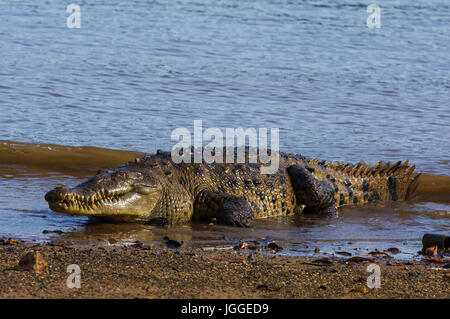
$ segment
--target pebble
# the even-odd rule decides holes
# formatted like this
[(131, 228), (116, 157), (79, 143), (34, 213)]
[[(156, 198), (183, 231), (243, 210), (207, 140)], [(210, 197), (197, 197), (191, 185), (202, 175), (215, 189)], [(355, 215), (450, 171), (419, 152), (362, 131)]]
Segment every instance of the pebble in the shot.
[(271, 250), (276, 253), (277, 252), (281, 251), (282, 249), (283, 251), (283, 248), (275, 243), (274, 242), (267, 244), (267, 249)]
[(361, 286), (363, 287), (357, 287), (351, 290), (353, 292), (367, 293), (368, 292), (368, 288), (365, 286)]
[(387, 251), (393, 254), (397, 254), (401, 252), (398, 248), (392, 247), (393, 248), (388, 248)]
[(48, 272), (48, 264), (46, 261), (39, 252), (27, 252), (21, 259), (18, 264), (17, 268), (21, 270), (25, 270), (32, 271), (38, 274), (43, 274)]

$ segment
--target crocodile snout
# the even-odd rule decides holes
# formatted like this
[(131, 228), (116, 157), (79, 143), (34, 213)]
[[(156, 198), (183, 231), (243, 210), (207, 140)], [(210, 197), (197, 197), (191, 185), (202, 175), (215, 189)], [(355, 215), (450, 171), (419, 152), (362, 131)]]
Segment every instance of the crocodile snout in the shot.
[(63, 200), (67, 194), (68, 195), (70, 192), (70, 190), (63, 187), (57, 187), (52, 190), (46, 193), (45, 198), (46, 201), (49, 202), (54, 202)]

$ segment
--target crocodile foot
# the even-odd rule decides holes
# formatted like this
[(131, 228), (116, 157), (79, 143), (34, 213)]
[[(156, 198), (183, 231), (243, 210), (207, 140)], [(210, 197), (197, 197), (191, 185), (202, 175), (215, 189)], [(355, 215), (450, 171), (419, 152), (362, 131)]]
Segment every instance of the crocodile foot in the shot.
[(335, 208), (334, 189), (328, 184), (315, 178), (306, 168), (298, 165), (292, 165), (287, 168), (297, 199), (297, 205), (306, 205), (302, 213), (328, 213), (332, 214), (335, 213)]
[(218, 224), (234, 226), (241, 227), (249, 227), (251, 223), (254, 218), (254, 213), (246, 200), (242, 198), (229, 201), (220, 206), (217, 213), (217, 220)]

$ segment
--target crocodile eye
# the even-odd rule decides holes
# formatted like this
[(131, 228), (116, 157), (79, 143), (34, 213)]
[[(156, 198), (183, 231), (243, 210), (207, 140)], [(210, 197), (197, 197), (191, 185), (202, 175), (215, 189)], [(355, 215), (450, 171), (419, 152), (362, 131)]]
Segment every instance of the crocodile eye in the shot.
[(147, 185), (134, 185), (133, 191), (139, 193), (144, 194), (148, 194), (155, 190), (155, 188), (151, 186)]
[(121, 178), (127, 178), (127, 173), (123, 172), (124, 171), (120, 171), (116, 172), (115, 176)]

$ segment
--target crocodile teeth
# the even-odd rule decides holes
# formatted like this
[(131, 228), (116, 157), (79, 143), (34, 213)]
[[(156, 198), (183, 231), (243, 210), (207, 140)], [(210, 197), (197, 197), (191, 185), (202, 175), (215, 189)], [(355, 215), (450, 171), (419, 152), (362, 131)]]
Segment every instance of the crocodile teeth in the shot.
[(123, 194), (117, 191), (102, 190), (92, 195), (83, 195), (75, 193), (69, 194), (65, 194), (61, 201), (62, 204), (69, 208), (73, 208), (76, 207), (80, 209), (85, 209), (89, 210), (98, 208), (98, 205), (111, 204), (117, 203), (120, 199)]

